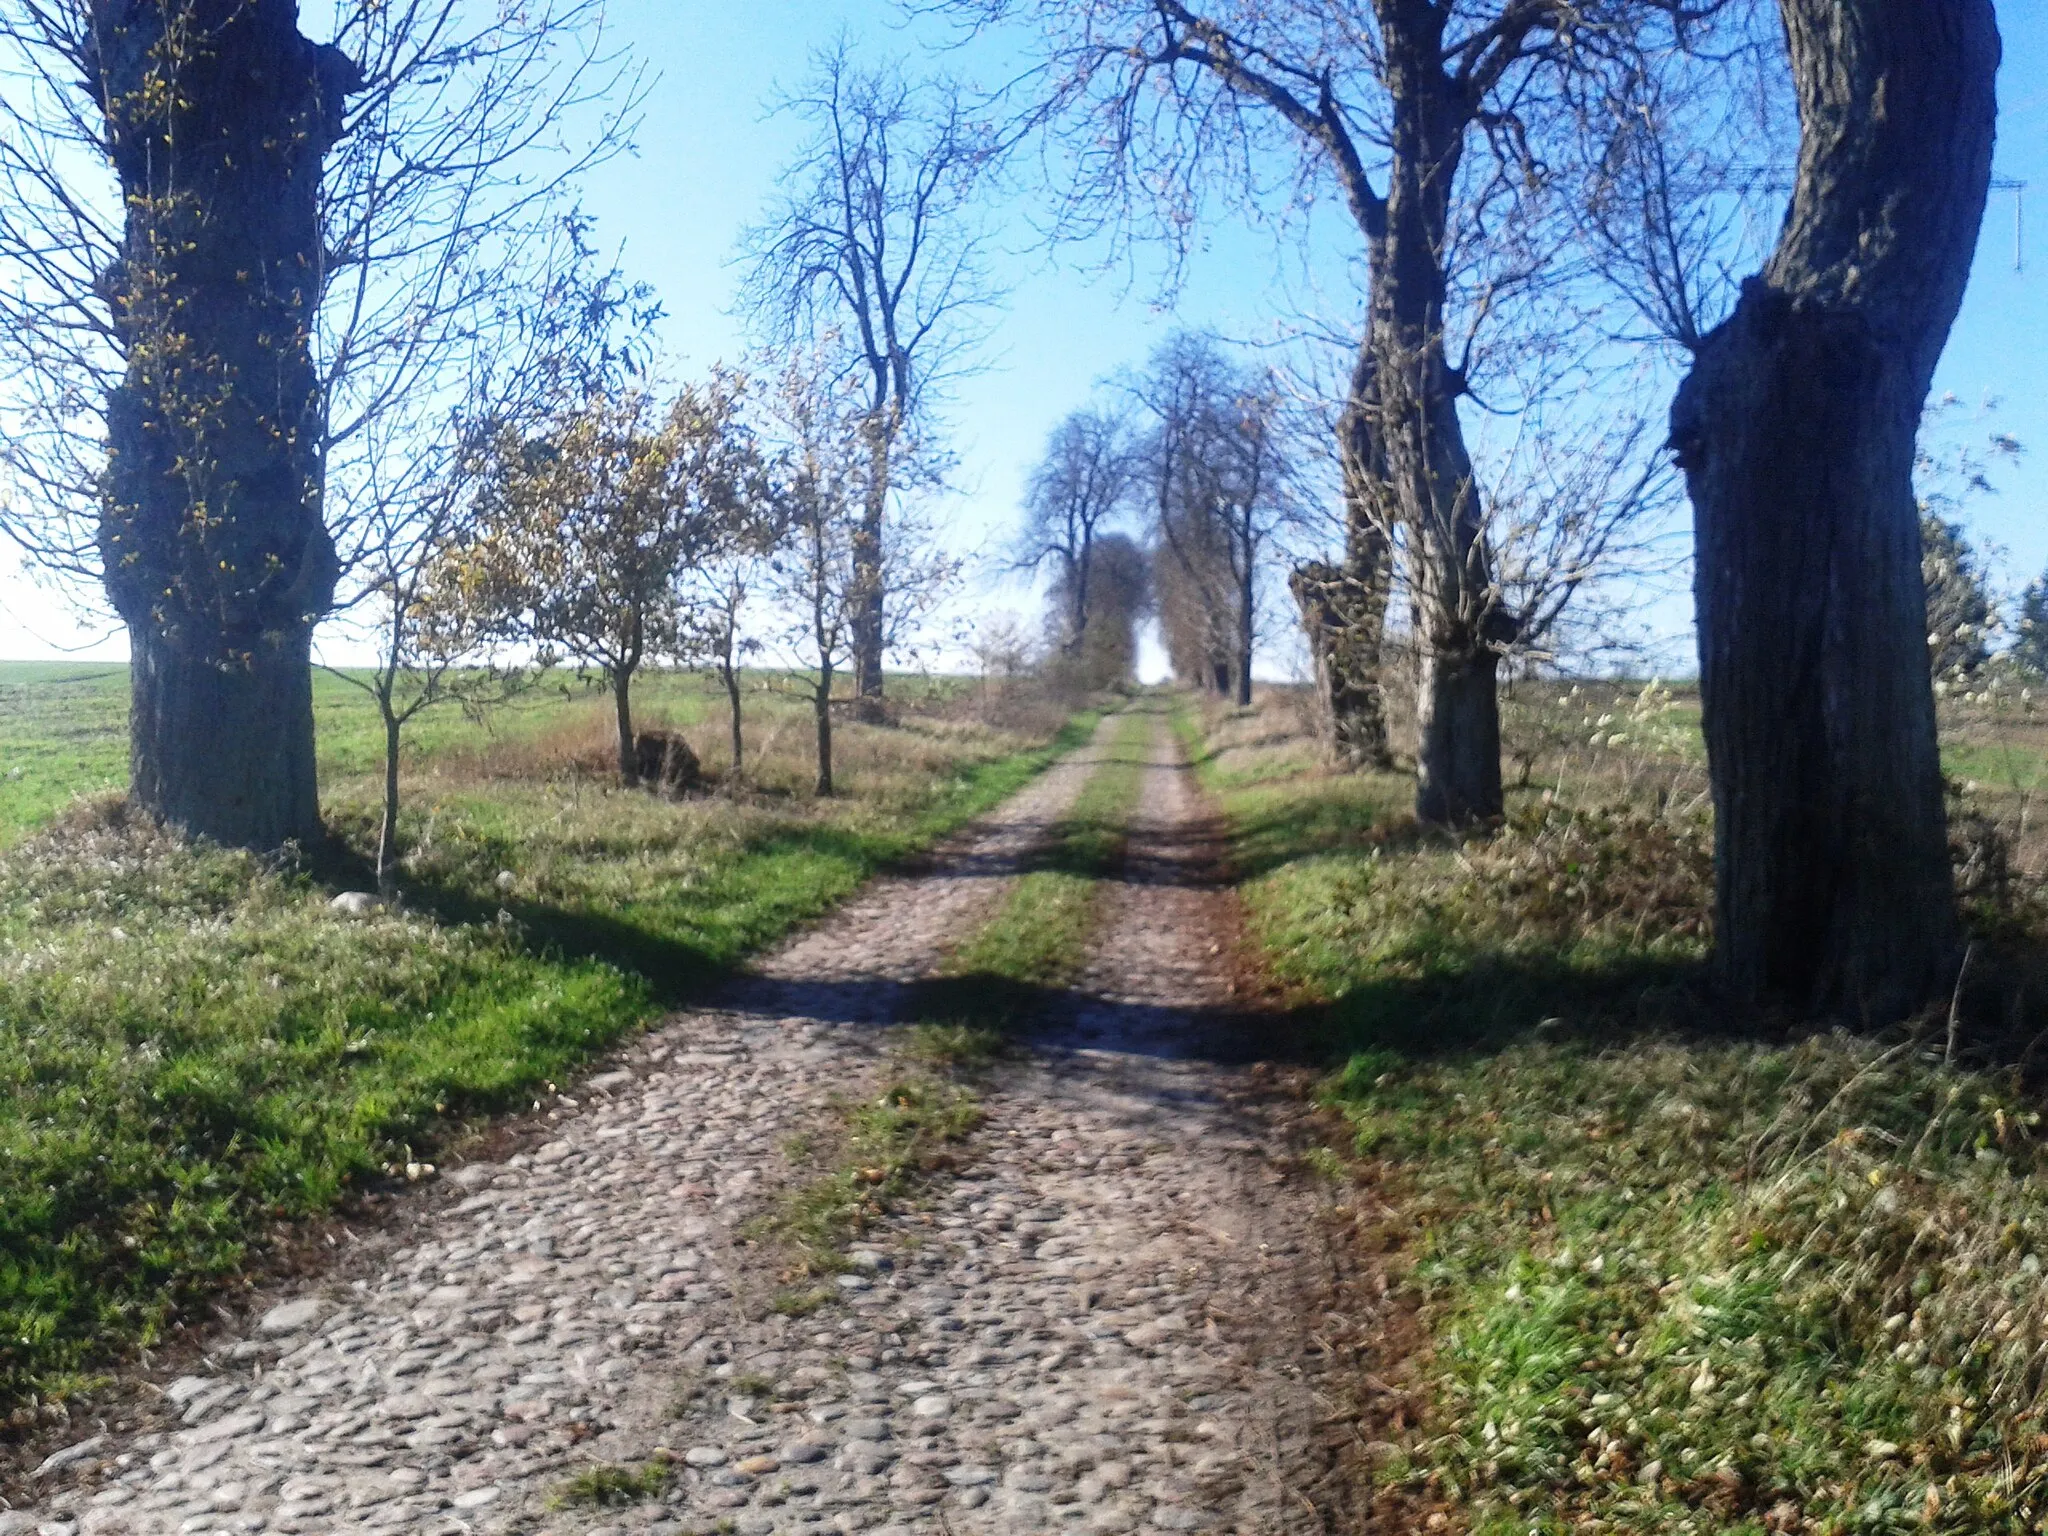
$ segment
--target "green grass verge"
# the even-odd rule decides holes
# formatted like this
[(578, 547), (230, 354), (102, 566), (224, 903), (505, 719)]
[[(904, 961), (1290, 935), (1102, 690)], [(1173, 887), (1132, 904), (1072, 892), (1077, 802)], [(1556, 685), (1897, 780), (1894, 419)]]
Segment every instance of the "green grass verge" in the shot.
[(527, 781), (462, 782), (418, 801), (413, 910), (341, 921), (311, 877), (117, 824), (80, 825), (26, 840), (0, 856), (0, 1410), (75, 1394), (112, 1355), (158, 1340), (243, 1271), (275, 1220), (314, 1214), (423, 1160), (467, 1121), (524, 1105), (648, 1018), (800, 921), (822, 912), (870, 875), (994, 805), (1088, 734), (1084, 718), (1039, 747), (946, 725), (876, 734), (898, 768), (840, 802), (666, 800)]
[(1385, 1474), (1469, 1507), (1478, 1536), (1598, 1530), (1613, 1532), (2035, 1532), (2048, 1514), (2048, 1442), (2042, 1369), (2048, 1318), (2040, 1267), (2048, 1254), (2048, 1154), (2034, 1135), (2038, 1118), (2008, 1083), (1943, 1068), (1934, 1054), (1837, 1035), (1787, 1047), (1650, 1040), (1612, 1049), (1527, 1044), (1484, 1056), (1426, 1061), (1395, 1053), (1357, 1053), (1327, 1094), (1355, 1128), (1357, 1152), (1389, 1166), (1417, 1232), (1413, 1274), (1435, 1342), (1436, 1423)]
[(1686, 984), (1703, 952), (1710, 877), (1705, 821), (1676, 803), (1568, 804), (1563, 794), (1525, 796), (1505, 827), (1485, 839), (1423, 835), (1405, 818), (1405, 781), (1323, 773), (1309, 744), (1262, 720), (1217, 715), (1206, 733), (1185, 708), (1178, 724), (1234, 825), (1254, 932), (1274, 969), (1322, 1014), (1336, 1069), (1322, 1095), (1350, 1130), (1337, 1150), (1375, 1168), (1376, 1189), (1398, 1208), (1409, 1279), (1432, 1343), (1421, 1376), (1435, 1398), (1427, 1421), (1379, 1475), (1455, 1506), (1476, 1535), (1943, 1532), (2035, 1532), (2048, 1517), (2048, 1162), (2034, 1111), (2009, 1078), (1952, 1068), (1923, 1046), (1830, 1033), (1799, 1041), (1742, 1037), (1746, 1020), (1714, 1016)]

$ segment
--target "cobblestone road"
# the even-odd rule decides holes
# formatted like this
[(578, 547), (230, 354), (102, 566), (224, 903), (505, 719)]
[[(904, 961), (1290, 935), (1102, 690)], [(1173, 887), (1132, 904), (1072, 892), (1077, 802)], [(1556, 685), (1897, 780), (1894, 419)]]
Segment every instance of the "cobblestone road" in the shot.
[[(245, 1337), (218, 1341), (208, 1370), (162, 1383), (175, 1427), (126, 1439), (98, 1436), (64, 1450), (38, 1478), (40, 1504), (0, 1515), (0, 1536), (150, 1536), (171, 1532), (735, 1532), (1324, 1531), (1330, 1524), (1317, 1431), (1314, 1277), (1325, 1268), (1311, 1196), (1289, 1175), (1283, 1121), (1229, 1033), (1228, 893), (1208, 885), (1190, 840), (1198, 797), (1159, 728), (1123, 879), (1111, 885), (1097, 949), (1077, 987), (1050, 1003), (1029, 1059), (998, 1072), (966, 1167), (858, 1249), (839, 1304), (804, 1317), (777, 1316), (766, 1250), (734, 1239), (786, 1170), (785, 1140), (873, 1082), (904, 990), (982, 919), (1089, 772), (1090, 751), (1056, 768), (915, 876), (880, 881), (831, 920), (766, 958), (714, 1008), (674, 1018), (578, 1090), (553, 1139), (504, 1163), (453, 1170), (467, 1195), (360, 1278), (335, 1277), (280, 1297)], [(679, 1462), (665, 1498), (614, 1509), (549, 1507), (567, 1478), (590, 1466), (639, 1467), (660, 1454)]]

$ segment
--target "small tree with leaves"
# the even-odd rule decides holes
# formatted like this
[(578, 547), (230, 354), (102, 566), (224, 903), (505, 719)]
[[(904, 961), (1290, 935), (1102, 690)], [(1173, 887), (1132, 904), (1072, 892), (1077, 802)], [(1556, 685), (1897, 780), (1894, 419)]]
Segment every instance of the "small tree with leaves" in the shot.
[(472, 610), (491, 613), (498, 632), (533, 648), (540, 659), (564, 658), (600, 680), (614, 698), (619, 775), (627, 784), (638, 782), (631, 688), (643, 665), (685, 653), (686, 613), (680, 594), (684, 571), (727, 552), (746, 536), (768, 492), (765, 464), (741, 415), (742, 380), (721, 370), (703, 385), (686, 386), (665, 406), (645, 384), (588, 395), (561, 403), (538, 433), (502, 432), (491, 446), (477, 538), (460, 556), (457, 585)]

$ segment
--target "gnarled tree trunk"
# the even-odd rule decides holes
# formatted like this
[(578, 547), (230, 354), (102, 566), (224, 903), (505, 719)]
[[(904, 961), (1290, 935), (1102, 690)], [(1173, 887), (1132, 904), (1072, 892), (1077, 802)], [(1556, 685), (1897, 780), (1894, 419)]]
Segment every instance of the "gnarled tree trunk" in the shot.
[(1416, 814), (1422, 821), (1455, 824), (1496, 817), (1502, 809), (1496, 676), (1501, 615), (1476, 485), (1456, 406), (1464, 386), (1446, 360), (1445, 329), (1448, 208), (1474, 106), (1443, 64), (1447, 10), (1426, 0), (1379, 0), (1392, 131), (1384, 221), (1371, 240), (1372, 320), (1370, 329), (1378, 465), (1366, 488), (1378, 500), (1377, 524), (1407, 529), (1418, 644), (1425, 660), (1419, 674)]
[(232, 844), (268, 849), (319, 835), (310, 662), (311, 628), (331, 607), (338, 562), (320, 510), (320, 393), (307, 342), (324, 258), (317, 204), (323, 157), (341, 131), (344, 95), (362, 82), (354, 63), (298, 33), (296, 0), (91, 0), (92, 71), (127, 216), (122, 256), (106, 278), (126, 356), (126, 376), (109, 401), (109, 454), (100, 542), (108, 595), (132, 635), (131, 799), (164, 822)]
[(1672, 408), (1672, 438), (1694, 502), (1704, 723), (1716, 813), (1716, 977), (1735, 998), (1770, 996), (1876, 1023), (1903, 1016), (1944, 990), (1952, 971), (1956, 928), (1927, 650), (1919, 526), (1911, 475), (1917, 420), (1967, 279), (1988, 188), (1999, 44), (1990, 0), (1781, 0), (1800, 106), (1802, 145), (1793, 203), (1772, 260), (1746, 284), (1733, 316), (1706, 338)]
[(1370, 336), (1359, 352), (1342, 416), (1337, 425), (1346, 537), (1343, 567), (1308, 561), (1292, 572), (1289, 583), (1307, 636), (1314, 673), (1318, 717), (1336, 763), (1347, 768), (1392, 768), (1393, 759), (1385, 710), (1383, 678), (1385, 623), (1392, 573), (1391, 543), (1375, 499), (1374, 484), (1384, 479), (1385, 463), (1376, 438), (1378, 407)]
[(1289, 582), (1307, 635), (1314, 672), (1318, 718), (1334, 759), (1345, 768), (1389, 768), (1392, 762), (1382, 683), (1384, 621), (1388, 562), (1383, 542), (1379, 570), (1371, 577), (1358, 577), (1349, 569), (1311, 561), (1295, 568)]

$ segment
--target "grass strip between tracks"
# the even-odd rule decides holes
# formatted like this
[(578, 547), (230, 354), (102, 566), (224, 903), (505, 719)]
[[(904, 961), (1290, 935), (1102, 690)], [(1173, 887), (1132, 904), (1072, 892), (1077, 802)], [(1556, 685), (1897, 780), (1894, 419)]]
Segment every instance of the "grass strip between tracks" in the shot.
[(801, 1137), (788, 1150), (819, 1169), (755, 1227), (755, 1236), (782, 1241), (793, 1254), (774, 1310), (800, 1316), (832, 1301), (834, 1288), (817, 1282), (854, 1268), (846, 1249), (922, 1180), (953, 1166), (961, 1143), (981, 1119), (975, 1079), (1004, 1049), (1005, 1035), (1034, 991), (1069, 980), (1084, 955), (1097, 914), (1101, 880), (1118, 867), (1157, 717), (1140, 706), (1114, 724), (1105, 756), (1096, 764), (1076, 801), (993, 918), (960, 948), (924, 996), (921, 1021), (902, 1032), (888, 1079), (874, 1099), (842, 1106), (839, 1122), (821, 1141)]

